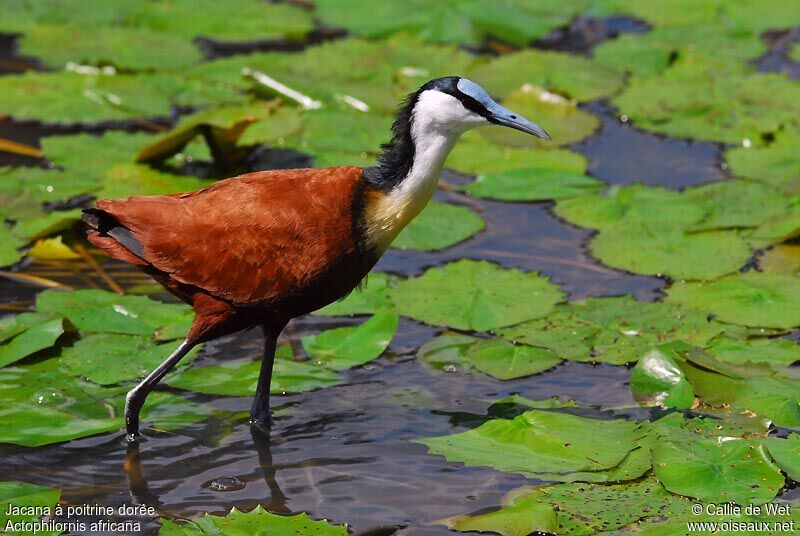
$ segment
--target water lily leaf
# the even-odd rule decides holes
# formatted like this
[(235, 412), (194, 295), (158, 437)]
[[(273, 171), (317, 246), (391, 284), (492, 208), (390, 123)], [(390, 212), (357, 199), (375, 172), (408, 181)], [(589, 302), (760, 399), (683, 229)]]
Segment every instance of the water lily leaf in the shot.
[(417, 353), (417, 358), (424, 364), (436, 370), (446, 370), (446, 367), (456, 367), (469, 368), (466, 358), (466, 354), (469, 348), (482, 339), (452, 332), (445, 332), (445, 333), (429, 341), (420, 347)]
[(458, 516), (440, 521), (454, 529), (464, 531), (475, 530), (492, 531), (508, 536), (526, 536), (533, 530), (541, 530), (548, 533), (578, 535), (589, 535), (616, 529), (630, 524), (648, 516), (661, 516), (671, 511), (688, 507), (668, 493), (651, 477), (637, 482), (610, 486), (591, 484), (563, 484), (520, 489), (511, 492), (503, 499), (504, 507), (494, 512), (472, 516)]
[[(261, 366), (261, 360), (254, 360), (227, 364), (188, 368), (180, 373), (167, 376), (166, 383), (172, 387), (201, 393), (228, 396), (252, 396), (255, 392), (258, 382)], [(290, 357), (276, 355), (273, 370), (270, 392), (274, 394), (296, 393), (314, 390), (338, 384), (341, 380), (338, 374), (326, 368), (307, 362), (297, 362)]]
[(688, 227), (702, 219), (708, 211), (706, 207), (688, 200), (678, 192), (665, 189), (634, 184), (629, 186), (613, 187), (599, 194), (558, 201), (554, 209), (557, 215), (576, 225), (603, 230), (612, 228), (618, 225), (648, 225), (654, 228), (666, 227), (672, 229), (678, 226), (677, 221), (681, 226)]
[(239, 145), (243, 146), (254, 145), (273, 145), (282, 146), (287, 144), (287, 140), (298, 137), (304, 126), (306, 116), (296, 108), (285, 106), (280, 106), (275, 109), (267, 121), (258, 121), (249, 126), (239, 139)]
[(318, 310), (313, 314), (324, 316), (341, 316), (371, 314), (379, 310), (391, 308), (392, 304), (389, 295), (389, 289), (396, 282), (396, 278), (388, 274), (377, 272), (372, 272), (362, 280), (361, 288), (356, 288), (346, 298), (328, 305)]
[(234, 148), (243, 132), (253, 123), (269, 119), (276, 107), (276, 102), (256, 102), (246, 104), (217, 107), (203, 110), (182, 118), (176, 127), (140, 150), (136, 158), (136, 162), (155, 162), (162, 161), (182, 150), (190, 140), (197, 136), (203, 136), (215, 159), (226, 166), (235, 162)]
[(432, 202), (422, 211), (418, 217), (411, 221), (392, 243), (392, 247), (428, 251), (436, 251), (460, 243), (486, 228), (482, 218), (465, 206)]
[(720, 59), (693, 56), (680, 59), (661, 75), (653, 77), (633, 77), (626, 90), (612, 100), (622, 113), (628, 115), (638, 127), (670, 135), (705, 140), (740, 144), (744, 140), (760, 140), (762, 135), (797, 126), (797, 118), (800, 111), (800, 88), (785, 76), (769, 73), (751, 73), (743, 66)]
[(668, 301), (715, 315), (721, 321), (750, 326), (771, 327), (783, 329), (790, 329), (800, 325), (800, 282), (794, 277), (778, 274), (749, 271), (749, 272), (732, 275), (710, 283), (676, 283), (667, 290)]
[(671, 492), (709, 502), (722, 502), (733, 501), (741, 505), (764, 503), (774, 498), (784, 482), (784, 478), (769, 457), (763, 445), (752, 441), (737, 439), (720, 442), (708, 439), (691, 442), (662, 441), (652, 450), (654, 474), (664, 487)]
[(758, 265), (763, 271), (796, 276), (800, 274), (800, 245), (788, 244), (777, 244), (767, 251), (758, 257)]
[(317, 13), (327, 25), (346, 28), (354, 33), (372, 38), (383, 37), (396, 33), (405, 33), (417, 36), (429, 41), (478, 45), (487, 34), (517, 45), (524, 45), (547, 34), (550, 30), (565, 25), (580, 8), (571, 4), (557, 6), (537, 3), (516, 3), (487, 5), (475, 0), (456, 2), (438, 2), (433, 4), (418, 0), (400, 3), (383, 3), (368, 12), (363, 9), (363, 4), (355, 0), (320, 0), (315, 4)]
[(106, 170), (102, 191), (98, 193), (98, 197), (109, 198), (119, 198), (134, 195), (156, 195), (180, 193), (195, 190), (209, 186), (211, 182), (191, 177), (162, 172), (141, 164), (118, 164)]
[(770, 455), (778, 466), (793, 480), (800, 482), (800, 434), (792, 433), (785, 439), (771, 438), (764, 441)]
[(571, 399), (563, 400), (555, 396), (548, 399), (536, 400), (529, 399), (520, 395), (516, 394), (494, 400), (483, 400), (491, 403), (492, 406), (506, 404), (513, 404), (538, 409), (568, 408), (581, 407), (578, 403)]
[(501, 339), (482, 340), (469, 347), (465, 356), (467, 361), (476, 369), (500, 380), (506, 380), (524, 377), (539, 373), (554, 367), (561, 362), (561, 358), (551, 350), (524, 345), (515, 345)]
[(25, 255), (20, 249), (26, 245), (27, 241), (21, 239), (14, 235), (10, 229), (4, 225), (0, 225), (0, 266), (7, 266), (13, 264), (21, 259)]
[[(26, 534), (25, 531), (8, 530), (8, 523), (30, 522), (39, 519), (40, 516), (24, 514), (8, 514), (10, 506), (19, 507), (40, 507), (53, 514), (57, 503), (60, 498), (61, 492), (57, 489), (24, 482), (7, 481), (0, 483), (0, 524), (7, 533)], [(49, 535), (59, 535), (61, 531), (43, 531), (37, 530), (33, 533)]]
[[(505, 96), (527, 84), (547, 89), (578, 101), (590, 101), (613, 94), (622, 86), (623, 79), (618, 71), (598, 64), (591, 59), (561, 52), (530, 49), (500, 56), (472, 71), (469, 77), (480, 83), (493, 95)], [(534, 122), (541, 121), (537, 116), (529, 116)]]
[(786, 189), (795, 194), (800, 193), (796, 184), (797, 179), (800, 175), (800, 159), (797, 158), (796, 149), (800, 141), (800, 134), (794, 130), (786, 130), (776, 133), (774, 141), (765, 147), (752, 146), (729, 149), (725, 154), (725, 159), (734, 174), (747, 178), (766, 182), (775, 186)]
[(564, 149), (553, 149), (517, 148), (500, 145), (491, 142), (474, 130), (466, 133), (456, 145), (446, 161), (446, 167), (471, 175), (486, 174), (499, 174), (523, 168), (532, 168), (567, 174), (585, 174), (586, 168), (586, 159), (578, 153)]
[(163, 327), (184, 316), (189, 307), (181, 304), (167, 304), (142, 296), (121, 296), (105, 291), (90, 289), (74, 291), (46, 290), (37, 296), (36, 307), (38, 312), (50, 312), (67, 318), (83, 332), (94, 333), (111, 333), (152, 336)]
[(166, 519), (161, 519), (162, 527), (159, 536), (213, 536), (221, 534), (233, 536), (246, 536), (256, 534), (260, 536), (306, 536), (312, 534), (316, 536), (346, 536), (348, 532), (346, 525), (333, 525), (324, 520), (319, 521), (311, 519), (304, 513), (289, 516), (274, 514), (264, 510), (260, 505), (249, 512), (242, 512), (234, 507), (225, 517), (206, 514), (199, 518), (180, 525)]
[[(533, 409), (511, 420), (501, 419), (491, 420), (472, 430), (452, 435), (415, 440), (428, 446), (431, 453), (443, 455), (450, 461), (459, 461), (468, 466), (491, 466), (501, 471), (519, 473), (535, 479), (539, 473), (566, 473), (580, 471), (599, 471), (617, 466), (631, 450), (637, 447), (637, 441), (647, 434), (647, 427), (640, 423), (622, 420), (594, 420), (567, 414), (549, 412)], [(592, 442), (584, 441), (587, 428), (592, 430)]]
[(786, 195), (775, 188), (765, 184), (746, 180), (726, 180), (688, 189), (684, 193), (684, 197), (692, 202), (703, 205), (706, 209), (706, 215), (698, 222), (690, 226), (691, 231), (756, 227), (773, 218), (785, 215), (790, 209), (790, 202)]
[(364, 364), (380, 356), (388, 346), (392, 339), (398, 324), (398, 315), (392, 311), (378, 312), (371, 318), (359, 326), (338, 328), (327, 330), (321, 333), (302, 338), (302, 343), (305, 350), (316, 364), (335, 371), (341, 371)]
[(514, 269), (505, 269), (485, 261), (462, 260), (450, 263), (441, 268), (430, 269), (419, 277), (400, 281), (390, 291), (391, 299), (401, 314), (434, 325), (443, 325), (465, 330), (485, 331), (544, 316), (562, 299), (563, 294), (546, 278), (534, 273), (524, 273)]
[(713, 279), (738, 271), (753, 254), (747, 242), (736, 231), (712, 231), (701, 233), (686, 233), (675, 227), (621, 224), (615, 227), (603, 230), (590, 241), (591, 253), (605, 264), (611, 267), (635, 273), (669, 276), (674, 279)]
[(601, 181), (589, 177), (582, 173), (571, 173), (543, 168), (531, 167), (506, 172), (481, 174), (471, 183), (459, 188), (473, 196), (510, 201), (534, 201), (582, 196), (602, 189), (605, 184)]
[(526, 85), (512, 93), (502, 102), (506, 107), (532, 120), (544, 127), (553, 139), (547, 142), (531, 135), (498, 126), (484, 128), (480, 133), (494, 143), (516, 147), (543, 147), (562, 146), (582, 140), (594, 132), (599, 126), (599, 119), (591, 113), (579, 109), (576, 102), (534, 86)]
[[(94, 175), (88, 176), (76, 176), (69, 172), (36, 168), (21, 167), (12, 169), (7, 173), (3, 174), (0, 183), (0, 210), (8, 219), (21, 220), (31, 220), (42, 216), (42, 204), (46, 202), (55, 202), (68, 199), (81, 194), (90, 193), (99, 189), (100, 185)], [(58, 213), (54, 212), (49, 217), (56, 217)], [(18, 229), (15, 234), (23, 235)], [(9, 203), (4, 202), (7, 197)]]
[(695, 411), (708, 412), (701, 415), (689, 417), (686, 413), (673, 412), (667, 414), (653, 422), (653, 430), (660, 440), (669, 440), (694, 441), (700, 439), (713, 439), (719, 442), (726, 438), (764, 438), (770, 433), (770, 420), (746, 414), (736, 410), (727, 409), (719, 410), (710, 410), (706, 407), (700, 406)]
[[(151, 31), (141, 28), (65, 25), (34, 25), (26, 29), (19, 42), (19, 53), (26, 56), (33, 56), (41, 58), (45, 66), (58, 69), (62, 68), (69, 62), (99, 66), (110, 65), (131, 69), (176, 69), (202, 60), (202, 55), (189, 39), (171, 33)], [(169, 50), (170, 54), (164, 54), (163, 50)]]
[[(74, 346), (63, 348), (60, 361), (69, 372), (101, 385), (112, 385), (123, 381), (141, 378), (153, 370), (167, 358), (178, 346), (178, 342), (157, 345), (148, 339), (137, 335), (123, 335), (107, 333), (87, 335), (76, 342)], [(189, 362), (185, 357), (182, 363)]]
[[(5, 339), (0, 346), (0, 367), (9, 365), (41, 350), (52, 347), (63, 332), (63, 318), (37, 313), (23, 313), (5, 321), (0, 332), (0, 339)], [(11, 333), (8, 337), (4, 336)]]
[(724, 362), (739, 364), (752, 363), (766, 363), (777, 369), (788, 366), (800, 360), (800, 345), (796, 342), (788, 339), (760, 338), (753, 338), (746, 340), (739, 340), (726, 337), (720, 337), (711, 341), (705, 350)]
[(80, 258), (80, 255), (74, 252), (70, 247), (63, 243), (61, 235), (57, 237), (37, 240), (29, 250), (28, 255), (33, 258), (39, 260), (68, 260)]
[(683, 310), (672, 304), (660, 302), (640, 302), (629, 296), (621, 297), (594, 298), (559, 306), (545, 318), (524, 323), (500, 330), (500, 335), (509, 340), (550, 349), (565, 359), (580, 361), (595, 361), (619, 364), (634, 362), (654, 346), (671, 341), (681, 340), (702, 346), (723, 331), (723, 325), (709, 322), (704, 314), (689, 310)]
[(644, 406), (674, 407), (678, 409), (687, 409), (691, 407), (694, 401), (694, 393), (684, 374), (669, 354), (661, 351), (657, 348), (653, 348), (639, 359), (632, 371), (630, 383), (631, 391), (637, 402)]

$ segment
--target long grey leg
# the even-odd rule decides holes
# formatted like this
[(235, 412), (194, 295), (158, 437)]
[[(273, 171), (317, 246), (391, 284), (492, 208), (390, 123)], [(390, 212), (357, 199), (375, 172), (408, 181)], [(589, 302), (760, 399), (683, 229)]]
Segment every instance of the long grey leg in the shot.
[(258, 384), (251, 409), (251, 424), (259, 425), (268, 428), (270, 424), (270, 388), (272, 372), (274, 362), (277, 339), (282, 329), (264, 325), (263, 327), (265, 344), (263, 357)]
[(135, 441), (139, 435), (139, 414), (147, 396), (153, 388), (197, 343), (186, 339), (181, 344), (174, 352), (140, 383), (129, 392), (126, 397), (125, 410), (125, 416), (127, 436), (128, 441)]

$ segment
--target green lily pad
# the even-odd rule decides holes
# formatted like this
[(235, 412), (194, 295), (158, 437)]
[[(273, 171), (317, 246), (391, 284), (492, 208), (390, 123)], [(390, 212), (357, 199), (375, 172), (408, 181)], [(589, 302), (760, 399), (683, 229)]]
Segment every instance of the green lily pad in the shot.
[(424, 364), (441, 371), (450, 365), (468, 369), (475, 369), (501, 380), (515, 379), (539, 373), (554, 367), (561, 362), (561, 358), (551, 350), (524, 345), (516, 345), (501, 339), (480, 339), (463, 335), (446, 333), (420, 347), (417, 356)]
[(611, 267), (637, 273), (670, 277), (674, 279), (713, 279), (735, 272), (742, 267), (751, 256), (752, 252), (747, 242), (735, 231), (712, 231), (701, 233), (685, 233), (681, 228), (660, 226), (622, 224), (616, 227), (602, 230), (589, 243), (592, 254), (605, 264)]
[[(24, 313), (0, 322), (0, 367), (9, 365), (41, 350), (52, 347), (64, 331), (62, 318), (40, 313)], [(4, 334), (13, 333), (6, 338)]]
[(653, 447), (653, 464), (655, 477), (671, 492), (709, 502), (721, 502), (734, 501), (741, 505), (764, 503), (774, 498), (785, 481), (779, 470), (772, 462), (763, 445), (747, 440), (734, 439), (729, 441), (701, 440), (689, 443), (664, 441)]
[(800, 434), (792, 433), (785, 439), (771, 438), (764, 441), (770, 455), (778, 466), (793, 480), (800, 482)]
[(684, 374), (669, 354), (661, 351), (657, 348), (653, 348), (639, 359), (632, 371), (630, 383), (631, 391), (634, 397), (639, 404), (646, 406), (674, 407), (678, 409), (686, 409), (691, 407), (694, 402), (694, 393)]
[(437, 251), (460, 243), (486, 228), (482, 218), (465, 206), (432, 202), (413, 220), (407, 226), (392, 243), (392, 247), (428, 251)]
[(724, 331), (722, 325), (709, 322), (704, 314), (690, 310), (683, 310), (670, 303), (656, 302), (640, 302), (629, 296), (594, 298), (559, 306), (545, 318), (502, 329), (499, 334), (509, 340), (550, 349), (565, 359), (580, 361), (595, 361), (619, 364), (634, 362), (654, 346), (671, 341), (684, 340), (701, 346)]
[(316, 365), (320, 365), (335, 371), (341, 371), (364, 364), (380, 356), (388, 346), (392, 339), (398, 324), (398, 315), (391, 310), (377, 313), (361, 325), (354, 327), (346, 327), (327, 330), (321, 333), (302, 338), (302, 343), (306, 352)]
[[(190, 40), (165, 32), (156, 32), (141, 28), (64, 25), (36, 25), (26, 29), (20, 41), (19, 54), (41, 58), (46, 67), (61, 69), (69, 62), (93, 65), (110, 65), (132, 69), (171, 69), (183, 67), (201, 61), (202, 55)], [(169, 50), (169, 54), (164, 54), (163, 50)]]
[[(87, 379), (101, 385), (110, 385), (143, 377), (164, 361), (178, 346), (178, 341), (156, 345), (150, 340), (138, 335), (123, 335), (111, 333), (89, 334), (76, 342), (74, 346), (63, 348), (60, 361), (70, 373)], [(185, 357), (182, 363), (189, 362)]]
[(647, 225), (655, 229), (663, 227), (673, 229), (680, 226), (687, 227), (702, 220), (708, 209), (699, 203), (688, 200), (680, 193), (662, 188), (634, 184), (629, 186), (614, 186), (599, 194), (567, 199), (558, 202), (553, 210), (557, 215), (576, 225), (602, 230), (610, 229), (619, 225), (636, 226)]
[(509, 201), (536, 201), (552, 199), (560, 199), (585, 195), (602, 189), (605, 184), (582, 173), (572, 173), (542, 168), (531, 167), (496, 173), (479, 174), (475, 181), (459, 188), (472, 196)]
[(526, 536), (533, 531), (539, 530), (553, 534), (587, 535), (603, 533), (628, 525), (648, 516), (656, 517), (689, 505), (677, 504), (679, 500), (671, 496), (651, 477), (637, 482), (610, 486), (593, 484), (563, 484), (520, 489), (513, 491), (503, 499), (504, 507), (497, 511), (471, 516), (458, 516), (440, 521), (456, 530), (465, 531), (476, 530), (497, 532), (506, 536)]
[(401, 314), (434, 325), (442, 325), (464, 330), (485, 331), (544, 316), (562, 299), (563, 294), (544, 277), (533, 273), (524, 273), (514, 269), (505, 269), (485, 261), (462, 260), (450, 263), (441, 268), (432, 268), (419, 277), (400, 281), (390, 291), (391, 299)]
[(800, 345), (796, 342), (788, 339), (760, 338), (752, 338), (745, 340), (739, 340), (726, 337), (720, 337), (711, 341), (705, 350), (724, 362), (737, 364), (754, 363), (765, 363), (777, 369), (788, 366), (800, 360)]
[(667, 290), (668, 301), (715, 315), (721, 321), (748, 326), (787, 329), (800, 326), (800, 282), (794, 277), (778, 274), (750, 271), (726, 277), (710, 283), (676, 283)]
[(324, 316), (339, 316), (371, 314), (379, 310), (393, 307), (388, 293), (390, 288), (396, 282), (396, 278), (387, 274), (374, 272), (367, 275), (359, 287), (354, 290), (345, 298), (317, 310), (314, 314)]
[[(252, 396), (255, 392), (258, 382), (261, 366), (261, 360), (253, 360), (227, 364), (188, 368), (181, 372), (168, 375), (165, 381), (170, 386), (199, 393), (228, 396)], [(269, 391), (273, 394), (280, 394), (305, 392), (338, 384), (341, 380), (338, 374), (326, 368), (307, 362), (294, 361), (289, 347), (282, 347), (277, 350), (273, 368), (272, 380)]]
[(706, 209), (706, 215), (698, 222), (690, 226), (691, 231), (716, 230), (739, 228), (756, 227), (771, 219), (785, 215), (790, 212), (790, 202), (786, 195), (770, 185), (752, 181), (740, 180), (726, 180), (688, 189), (684, 193), (684, 197), (694, 203), (702, 204)]
[(740, 144), (745, 140), (760, 140), (762, 135), (797, 126), (797, 118), (800, 113), (800, 90), (794, 82), (782, 75), (749, 72), (743, 65), (727, 63), (723, 60), (694, 56), (682, 58), (659, 76), (633, 78), (626, 90), (612, 100), (622, 113), (628, 115), (639, 128), (681, 137)]
[(167, 304), (141, 296), (121, 296), (105, 291), (90, 289), (73, 291), (47, 290), (37, 296), (36, 307), (38, 312), (51, 313), (66, 317), (83, 332), (94, 333), (111, 333), (152, 336), (162, 328), (184, 318), (189, 308), (182, 304)]
[(786, 189), (795, 194), (800, 194), (796, 182), (800, 174), (800, 161), (797, 157), (796, 149), (800, 141), (800, 135), (794, 130), (787, 130), (776, 133), (774, 141), (765, 147), (752, 146), (729, 149), (725, 154), (725, 159), (734, 174), (754, 180), (763, 181), (778, 187)]
[(4, 225), (0, 225), (0, 266), (7, 266), (16, 263), (25, 255), (20, 249), (26, 245), (27, 241), (21, 239), (15, 236), (10, 229)]
[(120, 198), (135, 195), (156, 195), (180, 193), (195, 190), (209, 186), (212, 183), (189, 176), (185, 176), (162, 172), (141, 164), (120, 164), (111, 167), (106, 171), (102, 190), (98, 193), (98, 197), (107, 198)]
[(493, 95), (505, 96), (527, 84), (547, 89), (579, 101), (590, 101), (613, 94), (622, 87), (623, 79), (618, 71), (600, 65), (591, 59), (561, 52), (528, 49), (500, 56), (479, 67), (469, 73), (469, 77), (480, 83)]
[(524, 45), (567, 23), (581, 9), (576, 4), (556, 5), (533, 3), (504, 3), (488, 5), (477, 0), (437, 2), (433, 4), (420, 0), (398, 3), (382, 3), (365, 12), (362, 2), (355, 0), (320, 0), (315, 3), (317, 12), (325, 24), (336, 27), (344, 27), (354, 33), (372, 38), (383, 37), (397, 33), (411, 34), (432, 42), (455, 43), (478, 45), (487, 34), (517, 45)]
[(763, 271), (787, 275), (792, 275), (796, 276), (800, 275), (800, 245), (790, 244), (777, 244), (758, 257), (758, 265)]
[[(33, 530), (35, 531), (16, 530), (13, 528), (15, 523), (34, 522), (42, 516), (24, 514), (8, 514), (10, 507), (19, 508), (23, 507), (40, 509), (48, 516), (54, 515), (56, 505), (60, 498), (61, 492), (57, 489), (24, 482), (7, 481), (0, 483), (0, 524), (6, 534), (34, 534), (57, 535), (62, 531)], [(11, 522), (11, 528), (8, 527)]]
[(500, 126), (493, 126), (482, 129), (479, 133), (494, 143), (516, 147), (557, 147), (577, 142), (589, 136), (599, 127), (599, 119), (591, 113), (579, 109), (576, 102), (532, 85), (526, 85), (512, 93), (503, 102), (504, 106), (522, 115), (545, 128), (552, 139), (547, 141)]
[(538, 409), (568, 408), (581, 407), (578, 403), (571, 399), (563, 400), (555, 396), (548, 399), (536, 400), (529, 399), (520, 395), (515, 394), (500, 399), (488, 400), (483, 400), (491, 403), (492, 406), (506, 404), (513, 404)]
[(260, 505), (249, 512), (243, 512), (234, 508), (225, 516), (217, 516), (206, 513), (203, 517), (180, 524), (161, 518), (162, 525), (159, 536), (214, 536), (222, 534), (230, 536), (247, 536), (256, 534), (260, 536), (307, 536), (312, 534), (316, 536), (346, 536), (348, 532), (346, 525), (333, 525), (324, 520), (317, 521), (310, 518), (304, 513), (289, 516), (274, 514), (264, 510)]
[[(647, 434), (647, 427), (640, 423), (622, 420), (594, 420), (572, 415), (538, 410), (531, 410), (511, 420), (501, 419), (491, 420), (472, 430), (452, 435), (414, 440), (427, 446), (431, 453), (443, 455), (450, 461), (459, 461), (468, 466), (490, 466), (505, 472), (512, 472), (535, 478), (541, 473), (568, 473), (582, 471), (601, 471), (617, 466), (637, 445), (637, 441)], [(592, 441), (585, 441), (586, 430), (591, 430)]]
[[(92, 193), (100, 188), (96, 170), (90, 176), (76, 176), (71, 173), (57, 170), (48, 170), (40, 168), (15, 168), (2, 176), (0, 184), (0, 212), (5, 212), (5, 216), (10, 219), (26, 221), (39, 218), (43, 215), (42, 204), (46, 202), (55, 202), (68, 199), (81, 194)], [(15, 204), (3, 203), (5, 197), (15, 200)], [(49, 217), (56, 217), (59, 213), (53, 212)], [(15, 229), (15, 234), (23, 234)], [(20, 207), (21, 201), (26, 203)]]
[(258, 121), (248, 127), (239, 139), (238, 144), (242, 146), (255, 145), (270, 145), (285, 146), (290, 139), (298, 137), (304, 127), (305, 116), (299, 109), (283, 105), (275, 109), (268, 121)]

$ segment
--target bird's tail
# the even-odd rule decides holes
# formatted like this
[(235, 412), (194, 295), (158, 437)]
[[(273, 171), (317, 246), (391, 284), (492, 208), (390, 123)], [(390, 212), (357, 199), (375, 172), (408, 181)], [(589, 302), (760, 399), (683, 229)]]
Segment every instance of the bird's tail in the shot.
[(103, 250), (113, 258), (136, 265), (144, 266), (150, 264), (145, 260), (143, 246), (130, 230), (122, 225), (109, 213), (100, 209), (91, 208), (83, 210), (82, 220), (91, 227), (87, 235), (89, 242)]

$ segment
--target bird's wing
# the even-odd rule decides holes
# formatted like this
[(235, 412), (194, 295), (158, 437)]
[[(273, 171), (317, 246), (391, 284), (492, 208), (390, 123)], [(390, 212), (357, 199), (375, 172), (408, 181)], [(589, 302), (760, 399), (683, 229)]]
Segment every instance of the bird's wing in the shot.
[(142, 245), (145, 260), (177, 281), (198, 287), (215, 296), (239, 305), (256, 305), (282, 298), (288, 291), (304, 288), (339, 259), (355, 251), (353, 203), (363, 177), (362, 168), (344, 167), (258, 172), (220, 181), (207, 188), (190, 193), (165, 196), (150, 196), (98, 201), (97, 205), (127, 228)]

